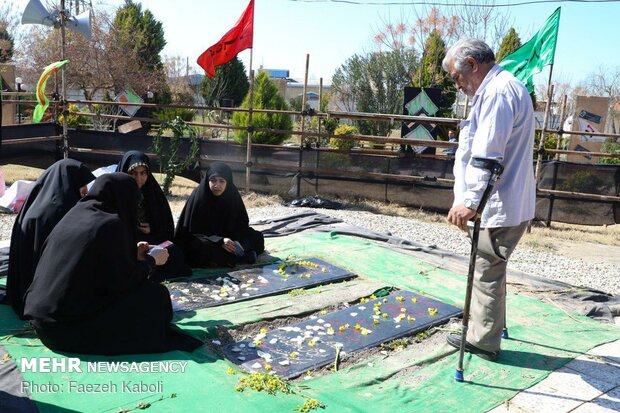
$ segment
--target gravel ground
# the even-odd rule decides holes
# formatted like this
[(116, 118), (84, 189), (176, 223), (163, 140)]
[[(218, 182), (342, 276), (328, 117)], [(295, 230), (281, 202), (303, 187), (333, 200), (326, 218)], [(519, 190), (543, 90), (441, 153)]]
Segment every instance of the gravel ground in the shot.
[[(410, 218), (381, 215), (363, 211), (317, 209), (301, 208), (291, 208), (280, 205), (275, 205), (266, 207), (247, 209), (251, 220), (278, 218), (304, 211), (313, 211), (341, 219), (346, 223), (382, 233), (387, 233), (405, 239), (428, 245), (434, 245), (438, 248), (463, 256), (469, 256), (470, 246), (465, 233), (448, 224), (438, 223), (429, 223)], [(620, 266), (602, 262), (592, 262), (560, 255), (556, 252), (536, 250), (520, 244), (511, 257), (509, 263), (509, 268), (530, 274), (568, 283), (575, 286), (582, 286), (596, 289), (616, 295), (620, 294)]]
[[(468, 257), (470, 246), (464, 233), (447, 224), (437, 223), (429, 223), (410, 218), (381, 215), (364, 211), (293, 208), (280, 205), (271, 205), (264, 207), (247, 209), (251, 220), (278, 218), (306, 211), (313, 211), (340, 219), (346, 223), (382, 233), (389, 233), (394, 236), (428, 245), (434, 245), (438, 248)], [(569, 257), (554, 251), (532, 249), (520, 244), (512, 256), (509, 263), (510, 268), (533, 275), (545, 277), (574, 285), (597, 289), (616, 295), (620, 294), (620, 266), (595, 260), (589, 261)], [(0, 215), (0, 240), (9, 240), (15, 215)]]

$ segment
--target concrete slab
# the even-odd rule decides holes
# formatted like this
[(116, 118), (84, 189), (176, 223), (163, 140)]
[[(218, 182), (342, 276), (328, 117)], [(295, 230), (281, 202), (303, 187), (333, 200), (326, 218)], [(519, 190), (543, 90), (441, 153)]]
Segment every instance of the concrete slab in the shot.
[(543, 381), (518, 394), (512, 399), (495, 409), (490, 411), (494, 413), (503, 412), (535, 413), (542, 412), (547, 412), (562, 413), (567, 412), (581, 405), (584, 401), (564, 394), (560, 394), (557, 390), (549, 386)]
[[(620, 367), (620, 339), (597, 347), (589, 351), (588, 354), (604, 357), (607, 362), (616, 366)], [(617, 318), (620, 320), (620, 317)]]
[(574, 410), (575, 413), (607, 413), (616, 412), (620, 411), (620, 388), (618, 386), (609, 392), (597, 398), (591, 402), (585, 404)]
[(575, 359), (568, 363), (565, 367), (578, 372), (583, 375), (597, 379), (605, 383), (610, 387), (607, 389), (600, 389), (605, 392), (610, 390), (615, 387), (620, 385), (620, 359), (617, 361), (609, 360), (605, 357), (586, 354)]

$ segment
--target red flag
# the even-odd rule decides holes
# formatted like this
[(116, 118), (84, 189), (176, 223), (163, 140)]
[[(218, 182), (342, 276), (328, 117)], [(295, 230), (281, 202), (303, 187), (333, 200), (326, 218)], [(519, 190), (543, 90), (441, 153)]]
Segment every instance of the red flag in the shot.
[(226, 33), (217, 43), (209, 48), (198, 58), (197, 62), (205, 71), (208, 77), (211, 78), (215, 76), (215, 67), (226, 63), (233, 59), (238, 53), (246, 49), (253, 47), (253, 27), (254, 5), (254, 0), (250, 0), (250, 2), (246, 9), (233, 28)]

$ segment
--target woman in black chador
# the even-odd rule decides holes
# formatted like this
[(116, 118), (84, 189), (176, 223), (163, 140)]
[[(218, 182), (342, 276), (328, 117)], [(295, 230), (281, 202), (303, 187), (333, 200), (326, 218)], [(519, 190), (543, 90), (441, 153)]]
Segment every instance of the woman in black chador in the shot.
[(123, 173), (111, 173), (97, 178), (88, 195), (66, 214), (48, 237), (31, 286), (25, 296), (24, 316), (31, 321), (43, 343), (52, 350), (78, 353), (107, 355), (164, 352), (174, 350), (192, 351), (202, 343), (175, 330), (171, 326), (172, 308), (168, 289), (147, 279), (150, 270), (157, 264), (164, 264), (168, 255), (164, 248), (147, 252), (149, 245), (136, 239), (137, 213), (140, 192), (133, 178)]
[[(141, 199), (138, 205), (138, 217), (137, 236), (138, 240), (147, 242), (154, 245), (160, 244), (166, 241), (171, 241), (174, 236), (174, 222), (169, 204), (162, 190), (151, 172), (151, 167), (149, 159), (144, 153), (137, 151), (126, 152), (117, 167), (116, 172), (124, 172), (133, 176), (141, 192)], [(150, 278), (157, 280), (191, 275), (192, 270), (186, 263), (181, 249), (172, 245), (167, 247), (170, 256), (165, 266), (155, 268)]]
[(246, 209), (239, 193), (233, 182), (231, 169), (225, 164), (221, 162), (215, 162), (210, 167), (199, 185), (190, 196), (180, 216), (175, 235), (175, 242), (182, 247), (189, 262), (192, 267), (206, 267), (211, 265), (224, 266), (233, 266), (239, 262), (255, 263), (257, 255), (264, 251), (264, 239), (262, 233), (249, 227), (249, 220)]
[(95, 178), (88, 168), (78, 161), (71, 159), (63, 159), (50, 166), (38, 179), (16, 218), (12, 231), (9, 258), (7, 282), (7, 299), (19, 317), (23, 318), (23, 297), (31, 283), (41, 254), (44, 241), (55, 226), (61, 219), (86, 193), (86, 185)]

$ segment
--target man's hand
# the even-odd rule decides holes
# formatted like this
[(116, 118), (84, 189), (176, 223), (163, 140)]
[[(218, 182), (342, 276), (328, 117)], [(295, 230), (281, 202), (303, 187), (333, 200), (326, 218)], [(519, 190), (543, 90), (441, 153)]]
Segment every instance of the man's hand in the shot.
[(465, 207), (462, 203), (451, 208), (448, 214), (447, 220), (458, 227), (463, 231), (467, 231), (467, 222), (476, 215), (476, 211), (472, 209)]

